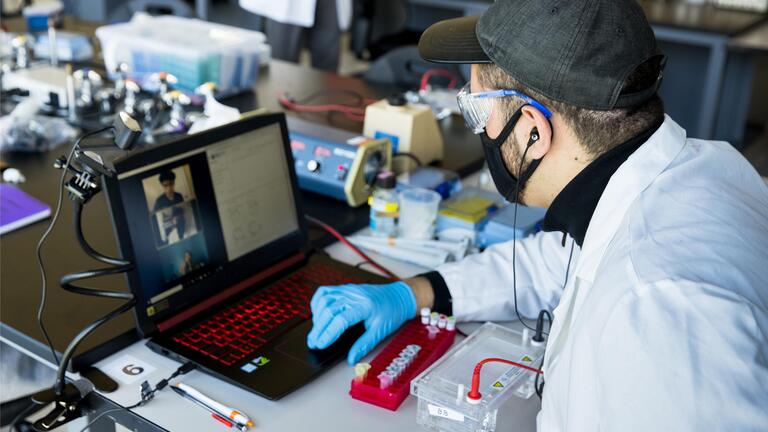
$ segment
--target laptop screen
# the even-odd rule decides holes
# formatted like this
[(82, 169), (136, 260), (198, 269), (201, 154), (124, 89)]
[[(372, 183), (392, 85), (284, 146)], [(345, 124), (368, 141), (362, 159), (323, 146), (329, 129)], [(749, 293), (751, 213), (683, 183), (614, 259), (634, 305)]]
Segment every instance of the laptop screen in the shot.
[(234, 282), (231, 273), (256, 272), (261, 261), (253, 253), (300, 230), (289, 156), (280, 122), (273, 121), (254, 129), (239, 124), (238, 133), (222, 138), (203, 134), (199, 137), (190, 137), (190, 146), (173, 143), (174, 151), (164, 151), (160, 159), (150, 150), (138, 155), (146, 164), (117, 174), (119, 194), (126, 227), (117, 227), (119, 234), (127, 228), (132, 258), (135, 264), (133, 290), (141, 300), (138, 306), (147, 317), (163, 316), (194, 300), (210, 296)]

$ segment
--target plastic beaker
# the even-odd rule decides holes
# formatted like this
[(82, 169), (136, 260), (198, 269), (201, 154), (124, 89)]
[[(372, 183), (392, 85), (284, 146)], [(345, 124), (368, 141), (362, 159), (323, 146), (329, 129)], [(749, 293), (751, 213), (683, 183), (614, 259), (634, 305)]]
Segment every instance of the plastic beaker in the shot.
[(414, 188), (405, 190), (399, 193), (400, 208), (398, 232), (398, 236), (402, 238), (413, 239), (430, 239), (434, 237), (435, 225), (437, 217), (438, 209), (441, 199), (440, 194), (431, 190), (418, 188)]

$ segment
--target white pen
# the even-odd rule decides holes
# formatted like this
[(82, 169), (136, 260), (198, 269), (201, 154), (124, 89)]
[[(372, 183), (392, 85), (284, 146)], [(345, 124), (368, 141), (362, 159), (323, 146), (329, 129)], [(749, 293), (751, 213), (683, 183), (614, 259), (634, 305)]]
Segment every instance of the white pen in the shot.
[(184, 396), (191, 398), (197, 401), (215, 411), (223, 417), (232, 421), (242, 427), (248, 428), (253, 426), (253, 422), (246, 416), (237, 410), (226, 406), (206, 396), (197, 390), (189, 386), (179, 382), (175, 387), (183, 391), (185, 394)]

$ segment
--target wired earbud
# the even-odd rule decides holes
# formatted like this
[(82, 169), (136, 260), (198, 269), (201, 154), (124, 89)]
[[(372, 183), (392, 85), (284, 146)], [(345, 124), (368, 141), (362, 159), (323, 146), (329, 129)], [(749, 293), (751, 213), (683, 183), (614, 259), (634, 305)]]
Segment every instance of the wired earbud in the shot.
[(534, 127), (531, 131), (529, 140), (527, 146), (529, 147), (535, 143), (540, 138), (537, 127)]

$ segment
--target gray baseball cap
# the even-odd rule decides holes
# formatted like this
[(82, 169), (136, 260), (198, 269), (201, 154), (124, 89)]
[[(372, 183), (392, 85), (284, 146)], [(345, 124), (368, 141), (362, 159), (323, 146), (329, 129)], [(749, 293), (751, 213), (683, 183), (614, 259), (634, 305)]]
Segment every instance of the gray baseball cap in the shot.
[[(641, 8), (635, 0), (497, 0), (480, 16), (471, 16), (437, 22), (423, 33), (419, 42), (419, 52), (425, 60), (440, 63), (494, 63), (522, 84), (549, 98), (580, 107), (598, 110), (635, 106), (652, 97), (659, 87), (666, 58), (658, 47), (654, 34)], [(626, 90), (623, 83), (640, 65), (656, 61), (659, 73), (658, 78), (646, 88)]]

